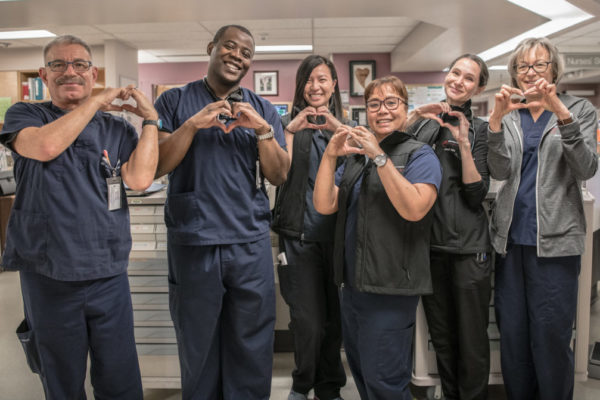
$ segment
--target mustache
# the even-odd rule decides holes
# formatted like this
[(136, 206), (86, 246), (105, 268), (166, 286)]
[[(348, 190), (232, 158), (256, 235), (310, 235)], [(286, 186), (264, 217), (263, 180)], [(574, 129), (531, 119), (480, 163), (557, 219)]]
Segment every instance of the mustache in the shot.
[(68, 84), (78, 84), (83, 85), (85, 81), (81, 78), (77, 77), (68, 77), (62, 76), (64, 77), (60, 77), (55, 81), (57, 85)]

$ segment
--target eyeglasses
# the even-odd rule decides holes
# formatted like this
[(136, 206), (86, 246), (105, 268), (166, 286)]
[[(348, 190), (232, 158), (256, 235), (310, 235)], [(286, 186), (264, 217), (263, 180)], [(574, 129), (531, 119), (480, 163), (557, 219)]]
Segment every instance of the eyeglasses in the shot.
[(525, 64), (520, 64), (516, 66), (516, 70), (518, 74), (522, 75), (528, 73), (530, 69), (532, 69), (537, 73), (543, 73), (547, 71), (548, 67), (552, 62), (538, 61), (531, 65)]
[(80, 60), (76, 60), (72, 62), (68, 62), (63, 60), (55, 60), (47, 63), (47, 65), (51, 71), (56, 72), (64, 72), (68, 69), (68, 65), (72, 65), (74, 71), (78, 73), (82, 73), (88, 71), (92, 65), (92, 61)]
[(407, 105), (406, 101), (399, 97), (388, 97), (383, 100), (373, 99), (366, 102), (366, 107), (369, 112), (376, 112), (380, 110), (382, 103), (390, 111), (397, 109), (401, 102)]

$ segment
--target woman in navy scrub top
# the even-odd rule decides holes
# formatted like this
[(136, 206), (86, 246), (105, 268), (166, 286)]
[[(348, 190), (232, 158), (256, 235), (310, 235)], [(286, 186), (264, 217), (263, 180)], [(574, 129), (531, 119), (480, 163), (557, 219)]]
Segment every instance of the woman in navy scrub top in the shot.
[[(436, 199), (441, 179), (441, 167), (433, 150), (403, 131), (407, 117), (407, 90), (400, 79), (390, 76), (372, 81), (364, 90), (369, 128), (343, 126), (337, 129), (324, 153), (316, 180), (313, 200), (316, 210), (324, 215), (338, 212), (334, 248), (334, 275), (336, 283), (341, 286), (340, 297), (344, 346), (351, 371), (362, 399), (393, 400), (412, 399), (408, 386), (412, 369), (412, 343), (418, 295), (431, 293), (431, 281), (429, 271), (429, 238), (432, 220), (430, 211)], [(347, 156), (344, 164), (336, 171), (336, 163), (339, 156)]]
[[(563, 62), (556, 47), (546, 38), (531, 38), (521, 42), (510, 56), (508, 66), (513, 86), (503, 85), (496, 95), (494, 108), (489, 120), (488, 163), (492, 178), (502, 181), (494, 206), (490, 232), (493, 246), (498, 253), (495, 277), (495, 298), (496, 316), (501, 336), (501, 364), (508, 399), (571, 399), (573, 395), (574, 376), (573, 353), (570, 347), (577, 300), (578, 279), (586, 229), (581, 189), (581, 183), (595, 174), (597, 167), (596, 142), (597, 119), (595, 109), (587, 100), (557, 93), (557, 86), (563, 72)], [(514, 96), (525, 97), (522, 102), (514, 102)]]

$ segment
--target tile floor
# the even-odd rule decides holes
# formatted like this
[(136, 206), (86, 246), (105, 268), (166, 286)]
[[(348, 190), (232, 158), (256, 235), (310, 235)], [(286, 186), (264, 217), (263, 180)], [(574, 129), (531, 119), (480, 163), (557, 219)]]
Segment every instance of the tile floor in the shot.
[[(14, 333), (16, 327), (22, 318), (22, 305), (21, 301), (18, 274), (14, 272), (1, 272), (0, 277), (0, 400), (44, 400), (43, 390), (37, 376), (29, 372), (24, 356)], [(286, 400), (291, 383), (290, 373), (293, 367), (293, 357), (291, 353), (275, 353), (271, 400)], [(585, 382), (576, 382), (574, 396), (575, 400), (596, 400), (600, 398), (600, 380), (589, 379)], [(171, 389), (149, 389), (144, 392), (145, 400), (176, 400), (181, 398), (180, 391)], [(592, 306), (591, 314), (590, 344), (600, 340), (600, 301), (596, 301)], [(341, 392), (345, 400), (359, 400), (353, 381), (349, 374), (348, 384)], [(500, 400), (506, 398), (502, 385), (495, 385), (490, 387), (490, 400)], [(427, 388), (419, 387), (413, 387), (413, 396), (419, 400), (427, 398)], [(92, 391), (88, 381), (86, 388), (89, 399), (93, 399)]]

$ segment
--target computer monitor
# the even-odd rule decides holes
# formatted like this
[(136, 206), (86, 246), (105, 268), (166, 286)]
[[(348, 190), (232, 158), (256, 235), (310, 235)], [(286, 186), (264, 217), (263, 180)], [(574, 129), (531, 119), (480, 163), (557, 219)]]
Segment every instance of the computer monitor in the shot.
[(280, 116), (282, 116), (288, 113), (289, 111), (289, 104), (285, 103), (273, 103), (273, 104), (277, 111)]

